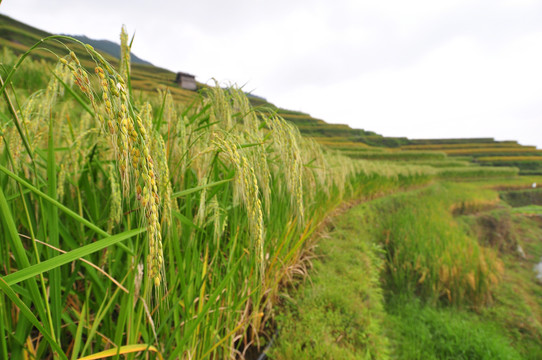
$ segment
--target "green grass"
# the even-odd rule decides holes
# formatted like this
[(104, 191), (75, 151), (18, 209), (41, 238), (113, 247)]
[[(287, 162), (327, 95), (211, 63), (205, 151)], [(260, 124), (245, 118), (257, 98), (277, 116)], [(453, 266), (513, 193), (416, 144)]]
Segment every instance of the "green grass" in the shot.
[[(497, 204), (496, 192), (481, 189), (481, 184), (437, 184), (424, 189), (383, 197), (355, 207), (334, 220), (331, 233), (319, 242), (310, 279), (295, 287), (285, 296), (278, 321), (279, 335), (270, 353), (272, 359), (321, 359), (380, 358), (413, 359), (536, 359), (540, 357), (542, 301), (538, 295), (542, 292), (534, 277), (532, 266), (542, 256), (541, 227), (531, 220), (515, 215), (506, 205), (486, 212), (479, 204), (488, 203)], [(466, 236), (470, 242), (462, 251), (467, 256), (461, 264), (465, 267), (480, 260), (480, 255), (471, 250), (482, 245), (493, 247), (495, 251), (480, 248), (480, 252), (499, 254), (506, 267), (504, 274), (490, 289), (491, 296), (482, 304), (466, 298), (452, 306), (445, 296), (435, 303), (433, 295), (419, 290), (431, 275), (421, 284), (416, 276), (410, 287), (394, 281), (390, 266), (405, 274), (407, 268), (396, 262), (393, 253), (405, 252), (403, 265), (416, 256), (428, 254), (428, 259), (419, 263), (420, 268), (434, 261), (439, 265), (446, 263), (439, 257), (438, 241), (447, 241), (451, 247), (461, 246)], [(515, 251), (519, 241), (530, 260), (520, 259)], [(382, 248), (373, 244), (383, 232)], [(471, 286), (468, 281), (459, 284), (467, 293)], [(459, 203), (464, 211), (452, 216)], [(429, 214), (444, 210), (448, 215), (440, 213), (433, 218)], [(496, 237), (503, 237), (503, 243), (491, 241)]]
[[(451, 138), (449, 139), (413, 139), (409, 142), (414, 145), (436, 145), (457, 144), (491, 144), (496, 143), (495, 138)], [(497, 143), (504, 143), (513, 145), (518, 143), (514, 141), (506, 141)]]
[(450, 149), (446, 149), (440, 150), (446, 152), (449, 156), (453, 156), (457, 155), (462, 156), (485, 157), (489, 156), (496, 157), (506, 157), (517, 156), (521, 157), (532, 156), (536, 156), (542, 154), (542, 150), (538, 150), (532, 147), (515, 146), (513, 147), (494, 147), (480, 148)]
[[(539, 220), (535, 217), (527, 216), (505, 207), (501, 212), (511, 211), (508, 216), (511, 220), (508, 226), (509, 232), (508, 237), (514, 239), (517, 245), (508, 249), (502, 253), (501, 257), (504, 262), (506, 270), (502, 282), (495, 292), (493, 305), (484, 309), (480, 314), (481, 320), (498, 323), (502, 330), (512, 342), (513, 346), (518, 350), (525, 359), (538, 359), (542, 357), (542, 349), (540, 345), (542, 341), (542, 288), (534, 273), (533, 269), (542, 256), (542, 243), (540, 239), (542, 235), (542, 228)], [(481, 213), (475, 216), (483, 218), (489, 215), (485, 213)], [(518, 252), (518, 245), (521, 246), (522, 251)], [(499, 231), (504, 235), (507, 231)]]
[[(502, 265), (493, 251), (480, 247), (475, 239), (458, 226), (452, 214), (457, 209), (477, 208), (484, 204), (497, 202), (496, 194), (488, 191), (479, 192), (474, 188), (466, 185), (436, 184), (428, 188), (412, 193), (400, 194), (369, 203), (365, 223), (370, 229), (374, 240), (383, 246), (386, 251), (385, 285), (391, 291), (409, 294), (414, 294), (431, 303), (444, 302), (458, 305), (467, 304), (479, 306), (488, 302), (502, 272)], [(465, 198), (472, 199), (466, 203)]]
[(529, 205), (542, 205), (542, 189), (536, 188), (532, 188), (532, 184), (530, 189), (526, 189), (516, 190), (500, 191), (500, 198), (511, 206), (514, 207), (519, 207)]
[(440, 178), (447, 179), (475, 179), (480, 178), (484, 179), (497, 178), (504, 178), (508, 177), (512, 178), (517, 176), (519, 172), (519, 168), (509, 167), (502, 167), (471, 166), (467, 167), (446, 167), (438, 169), (438, 174)]
[[(413, 297), (411, 292), (399, 291), (394, 287), (386, 291), (387, 309), (389, 316), (390, 341), (396, 358), (420, 359), (443, 359), (447, 358), (460, 359), (538, 359), (542, 354), (541, 348), (542, 336), (542, 289), (536, 279), (533, 268), (542, 255), (542, 227), (537, 219), (527, 217), (511, 208), (497, 203), (498, 208), (486, 210), (482, 207), (475, 207), (461, 215), (457, 213), (454, 218), (455, 226), (454, 231), (460, 231), (477, 240), (480, 245), (497, 250), (505, 270), (497, 285), (492, 286), (490, 301), (484, 306), (476, 306), (474, 312), (467, 306), (432, 306), (426, 302), (424, 297)], [(440, 195), (444, 198), (453, 194), (446, 202), (454, 199), (464, 204), (474, 204), (484, 199), (489, 200), (490, 192), (481, 197), (483, 184), (471, 184), (467, 187), (455, 185)], [(410, 208), (417, 212), (426, 205), (414, 206)], [(518, 250), (519, 245), (522, 249), (522, 254)]]
[(277, 342), (273, 346), (270, 358), (276, 359), (389, 359), (389, 345), (382, 323), (384, 319), (383, 297), (379, 279), (382, 266), (382, 250), (370, 242), (370, 238), (359, 223), (365, 215), (359, 206), (350, 210), (333, 221), (335, 230), (320, 240), (314, 257), (311, 279), (303, 284), (289, 296), (284, 298), (281, 313), (277, 318), (279, 333)]
[(472, 163), (465, 161), (461, 161), (448, 158), (440, 160), (419, 160), (409, 161), (409, 164), (414, 165), (419, 165), (430, 166), (436, 168), (448, 168), (461, 167), (459, 168), (465, 167), (472, 166)]
[(357, 159), (375, 160), (390, 161), (399, 161), (434, 160), (443, 160), (446, 158), (446, 154), (442, 153), (442, 152), (430, 151), (422, 152), (424, 151), (390, 151), (386, 152), (376, 151), (361, 151), (363, 152), (355, 151), (344, 151), (343, 154), (352, 158)]
[(514, 141), (505, 141), (501, 142), (495, 141), (490, 142), (486, 142), (472, 143), (465, 142), (449, 143), (434, 143), (420, 144), (406, 145), (401, 147), (402, 149), (409, 150), (438, 150), (442, 151), (448, 149), (476, 149), (485, 148), (506, 147), (510, 148), (513, 147), (517, 147), (535, 149), (537, 148), (534, 146), (523, 146)]
[(514, 208), (513, 211), (515, 213), (531, 215), (542, 215), (542, 206), (540, 205), (528, 205), (530, 206), (525, 206)]
[(392, 299), (388, 305), (389, 321), (388, 325), (391, 330), (394, 347), (394, 357), (398, 359), (427, 360), (435, 359), (494, 360), (501, 359), (505, 360), (524, 359), (514, 347), (511, 339), (507, 338), (498, 324), (490, 321), (482, 321), (475, 314), (452, 308), (436, 308), (422, 304), (415, 299), (401, 300)]

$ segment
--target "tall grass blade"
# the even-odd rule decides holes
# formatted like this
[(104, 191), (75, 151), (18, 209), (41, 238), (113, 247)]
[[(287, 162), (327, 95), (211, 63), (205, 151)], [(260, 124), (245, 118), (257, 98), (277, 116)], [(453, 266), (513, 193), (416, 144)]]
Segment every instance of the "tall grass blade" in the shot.
[(7, 275), (2, 278), (7, 284), (12, 285), (47, 271), (49, 271), (93, 253), (142, 233), (146, 231), (144, 227), (123, 232), (81, 247), (61, 255), (55, 257), (34, 265), (29, 266), (12, 274)]
[(81, 346), (83, 329), (86, 323), (87, 302), (86, 301), (83, 305), (83, 306), (79, 315), (79, 321), (76, 332), (73, 345), (72, 352), (71, 360), (76, 360)]
[[(52, 324), (54, 335), (60, 345), (60, 333), (62, 306), (61, 301), (61, 276), (59, 268), (53, 268), (50, 274), (50, 297)], [(53, 199), (57, 198), (56, 163), (55, 157), (53, 123), (52, 117), (50, 114), (49, 127), (49, 133), (47, 159), (48, 194)], [(59, 247), (58, 211), (58, 208), (49, 202), (47, 209), (48, 231), (49, 231), (48, 238), (50, 244), (55, 247)], [(53, 251), (47, 248), (49, 257), (53, 257)]]
[(209, 188), (223, 184), (229, 182), (230, 182), (235, 179), (234, 178), (230, 178), (230, 179), (221, 180), (219, 181), (200, 186), (194, 187), (193, 188), (177, 192), (172, 194), (172, 199), (175, 198), (185, 196), (201, 190)]
[[(17, 265), (21, 268), (29, 267), (30, 265), (25, 249), (18, 234), (15, 222), (5, 197), (3, 189), (0, 186), (0, 216), (7, 232), (7, 236), (15, 252), (15, 258)], [(32, 300), (33, 300), (40, 318), (45, 319), (46, 317), (46, 313), (36, 281), (32, 280), (29, 285)]]
[(143, 344), (135, 344), (133, 345), (127, 345), (103, 351), (77, 359), (80, 360), (94, 360), (101, 359), (114, 356), (118, 354), (122, 355), (126, 354), (130, 354), (145, 351), (150, 351), (155, 352), (160, 360), (164, 360), (160, 352), (155, 346)]
[(66, 355), (61, 348), (57, 342), (55, 342), (52, 336), (34, 315), (30, 309), (18, 298), (16, 294), (7, 283), (4, 279), (0, 278), (0, 288), (20, 310), (23, 316), (29, 320), (32, 324), (40, 333), (51, 346), (54, 351), (63, 359), (68, 360)]
[[(0, 164), (0, 171), (4, 173), (18, 182), (27, 188), (34, 193), (55, 206), (69, 216), (73, 218), (79, 222), (85, 225), (99, 234), (105, 237), (111, 236), (105, 231), (81, 216), (41, 191), (23, 179), (6, 168)], [(118, 244), (126, 251), (133, 256), (133, 252), (128, 248), (122, 244)]]

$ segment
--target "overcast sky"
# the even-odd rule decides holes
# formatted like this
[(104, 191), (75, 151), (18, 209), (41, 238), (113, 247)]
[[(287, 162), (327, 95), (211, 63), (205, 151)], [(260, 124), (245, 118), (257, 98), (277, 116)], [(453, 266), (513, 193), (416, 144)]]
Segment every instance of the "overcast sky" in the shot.
[(126, 25), (129, 33), (135, 33), (133, 53), (161, 67), (195, 74), (200, 82), (210, 82), (213, 77), (224, 83), (237, 83), (281, 107), (303, 111), (332, 123), (343, 123), (389, 136), (405, 136), (412, 138), (493, 137), (499, 140), (518, 140), (521, 144), (542, 146), (542, 1), (524, 0), (385, 1), (339, 0), (199, 0), (195, 1), (141, 0), (123, 1), (107, 0), (2, 0), (0, 12), (28, 24), (53, 33), (67, 33), (117, 41), (122, 23)]

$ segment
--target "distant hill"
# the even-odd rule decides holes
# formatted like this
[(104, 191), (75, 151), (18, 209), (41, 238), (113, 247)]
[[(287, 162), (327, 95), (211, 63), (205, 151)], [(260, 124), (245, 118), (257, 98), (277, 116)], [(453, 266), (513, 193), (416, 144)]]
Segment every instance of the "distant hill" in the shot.
[[(167, 69), (154, 66), (147, 62), (136, 62), (132, 56), (132, 68), (131, 79), (133, 88), (142, 91), (155, 92), (157, 88), (169, 89), (176, 100), (187, 103), (192, 102), (198, 93), (181, 88), (175, 83), (176, 73)], [(23, 23), (0, 13), (0, 50), (5, 47), (19, 56), (37, 43), (52, 34)], [(74, 51), (87, 71), (94, 72), (95, 62), (84, 48), (77, 43), (64, 40), (62, 42), (56, 41), (48, 41), (42, 44), (32, 52), (31, 58), (41, 59), (54, 63), (58, 61), (58, 56), (67, 56), (67, 49)], [(106, 50), (92, 42), (93, 47), (114, 67), (118, 67), (118, 50), (116, 55), (109, 53), (113, 51), (111, 45)], [(81, 41), (88, 44), (91, 39)], [(119, 45), (112, 43), (119, 49)], [(0, 56), (0, 65), (3, 60)]]
[[(89, 44), (95, 48), (95, 49), (100, 50), (109, 54), (117, 58), (120, 58), (121, 48), (120, 50), (120, 45), (114, 42), (107, 40), (97, 40), (89, 38), (83, 35), (67, 35), (79, 40), (84, 43)], [(132, 63), (135, 63), (154, 66), (153, 64), (136, 56), (135, 54), (131, 52), (131, 59)]]

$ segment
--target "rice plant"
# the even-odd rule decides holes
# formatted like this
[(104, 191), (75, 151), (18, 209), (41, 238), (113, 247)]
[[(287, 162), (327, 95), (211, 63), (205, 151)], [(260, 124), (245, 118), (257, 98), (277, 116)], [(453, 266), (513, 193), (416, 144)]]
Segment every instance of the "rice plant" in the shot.
[(481, 246), (455, 222), (452, 214), (458, 206), (466, 206), (462, 199), (469, 198), (477, 204), (499, 201), (497, 195), (491, 192), (471, 193), (477, 189), (465, 185), (435, 184), (428, 188), (417, 191), (384, 198), (367, 205), (367, 223), (373, 224), (373, 237), (386, 249), (387, 266), (385, 278), (388, 288), (396, 293), (416, 294), (426, 301), (433, 302), (441, 301), (452, 304), (480, 306), (492, 301), (492, 294), (503, 273), (503, 266), (495, 251)]
[[(2, 150), (0, 154), (0, 231), (6, 241), (0, 243), (1, 272), (0, 285), (0, 357), (15, 359), (38, 358), (85, 359), (124, 355), (131, 359), (143, 352), (150, 358), (213, 359), (243, 357), (248, 348), (261, 346), (261, 333), (269, 322), (281, 286), (291, 279), (304, 255), (305, 245), (326, 214), (342, 201), (408, 185), (427, 184), (435, 173), (428, 167), (407, 167), (352, 160), (334, 152), (327, 152), (271, 111), (259, 111), (250, 106), (244, 93), (235, 87), (224, 89), (218, 85), (191, 97), (191, 104), (175, 102), (173, 91), (136, 95), (131, 73), (128, 37), (123, 29), (121, 37), (122, 53), (118, 68), (92, 48), (62, 35), (45, 38), (18, 58), (3, 58), (0, 94), (5, 100), (0, 107)], [(54, 65), (33, 61), (29, 56), (41, 43), (62, 42)], [(23, 80), (37, 70), (46, 81), (27, 82)], [(84, 53), (71, 51), (72, 46), (84, 49)]]
[(519, 169), (515, 167), (508, 167), (472, 166), (467, 167), (444, 167), (438, 169), (438, 177), (445, 179), (474, 179), (481, 178), (485, 179), (498, 178), (507, 178), (505, 177), (513, 178), (518, 176)]
[(377, 160), (386, 161), (401, 161), (406, 160), (410, 161), (421, 160), (443, 160), (446, 158), (446, 154), (442, 152), (432, 151), (387, 151), (383, 152), (379, 151), (368, 151), (364, 152), (358, 151), (351, 151), (344, 151), (344, 154), (352, 158), (357, 159)]

